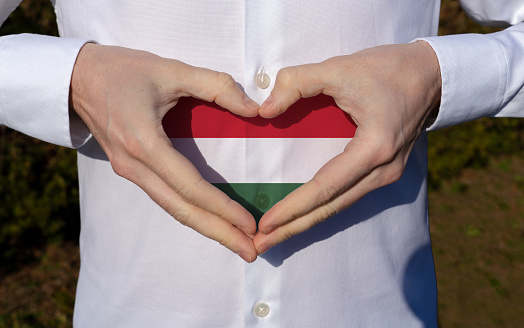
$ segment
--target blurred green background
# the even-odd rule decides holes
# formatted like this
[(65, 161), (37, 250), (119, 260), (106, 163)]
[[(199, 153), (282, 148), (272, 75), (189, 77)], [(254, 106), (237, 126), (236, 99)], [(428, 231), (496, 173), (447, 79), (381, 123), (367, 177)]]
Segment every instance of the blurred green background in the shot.
[[(431, 229), (439, 292), (439, 327), (519, 327), (524, 320), (524, 289), (522, 285), (524, 278), (524, 161), (521, 154), (524, 147), (524, 120), (503, 118), (499, 119), (484, 119), (429, 134), (429, 187)], [(75, 151), (50, 145), (25, 136), (0, 126), (0, 327), (71, 327), (75, 287), (79, 265), (78, 245), (79, 217)], [(0, 29), (0, 35), (26, 32), (57, 35), (54, 13), (49, 0), (25, 0)], [(456, 0), (444, 0), (442, 8), (440, 34), (472, 33), (489, 33), (497, 30), (492, 28), (480, 27), (464, 15)]]

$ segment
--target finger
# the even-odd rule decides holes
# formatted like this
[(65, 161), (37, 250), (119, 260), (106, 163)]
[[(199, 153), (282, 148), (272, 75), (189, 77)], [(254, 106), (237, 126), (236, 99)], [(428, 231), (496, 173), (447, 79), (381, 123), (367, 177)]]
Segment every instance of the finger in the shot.
[[(244, 232), (235, 227), (235, 223), (227, 220), (211, 213), (200, 207), (188, 203), (181, 198), (173, 188), (164, 182), (164, 180), (139, 161), (131, 158), (127, 165), (133, 168), (131, 173), (123, 175), (144, 190), (153, 200), (178, 221), (207, 237), (213, 239), (240, 256), (248, 262), (254, 261), (257, 254), (250, 237)], [(116, 168), (115, 171), (120, 174), (123, 171)]]
[(258, 115), (258, 111), (259, 105), (248, 97), (240, 88), (231, 75), (223, 72), (219, 72), (203, 68), (195, 67), (184, 64), (183, 77), (183, 82), (182, 91), (186, 92), (191, 96), (210, 102), (214, 102), (236, 114), (247, 117), (253, 117)]
[[(269, 248), (311, 228), (319, 223), (351, 206), (371, 191), (393, 182), (400, 178), (404, 165), (400, 156), (393, 161), (377, 167), (356, 181), (351, 186), (332, 198), (328, 201), (321, 204), (309, 211), (302, 209), (303, 214), (290, 220), (282, 220), (286, 222), (270, 229), (266, 229), (267, 235), (261, 232), (256, 234), (253, 243), (259, 255), (266, 252)], [(299, 204), (300, 199), (293, 199), (287, 204)], [(278, 209), (272, 215), (279, 217)], [(265, 215), (260, 221), (260, 225), (263, 225), (262, 221), (266, 219)], [(313, 198), (314, 196), (314, 191), (310, 191)]]
[(330, 202), (370, 172), (379, 165), (373, 151), (371, 151), (367, 142), (356, 138), (349, 143), (344, 152), (333, 158), (321, 168), (314, 178), (291, 193), (281, 201), (273, 206), (262, 218), (259, 223), (259, 231), (266, 234), (270, 232), (278, 227), (305, 215), (314, 210), (325, 211), (320, 217), (326, 218), (335, 214), (335, 209), (330, 207)]
[(273, 230), (269, 234), (257, 233), (253, 239), (253, 243), (259, 255), (262, 254), (275, 245), (279, 244), (293, 236), (308, 230), (317, 224), (323, 221), (330, 216), (343, 210), (353, 204), (365, 195), (376, 188), (380, 187), (377, 177), (379, 168), (367, 175), (341, 194), (331, 200), (331, 201), (321, 205), (300, 217), (286, 223)]
[(282, 113), (300, 98), (305, 98), (317, 95), (323, 92), (325, 84), (326, 71), (321, 67), (324, 65), (320, 64), (310, 64), (297, 66), (293, 66), (284, 68), (279, 71), (275, 80), (275, 84), (271, 94), (260, 107), (259, 111), (259, 115), (265, 118), (272, 118)]
[[(141, 138), (146, 141), (128, 140), (127, 145), (131, 156), (146, 166), (161, 179), (184, 200), (213, 214), (226, 220), (243, 231), (248, 235), (253, 235), (256, 230), (256, 223), (253, 217), (247, 210), (237, 203), (233, 201), (224, 193), (203, 179), (200, 174), (190, 161), (174, 149), (168, 138), (164, 135), (146, 135)], [(154, 131), (152, 128), (146, 131)]]

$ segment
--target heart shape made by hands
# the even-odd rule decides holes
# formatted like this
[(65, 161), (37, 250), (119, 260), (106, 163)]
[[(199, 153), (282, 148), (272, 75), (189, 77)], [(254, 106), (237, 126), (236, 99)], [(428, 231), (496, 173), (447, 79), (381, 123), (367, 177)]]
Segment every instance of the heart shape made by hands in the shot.
[[(235, 115), (216, 104), (188, 97), (179, 99), (177, 106), (167, 113), (163, 120), (164, 129), (176, 149), (190, 160), (206, 180), (217, 187), (248, 210), (258, 222), (263, 214), (279, 201), (308, 180), (295, 181), (317, 171), (321, 167), (309, 168), (307, 173), (301, 174), (296, 172), (304, 169), (307, 163), (296, 163), (291, 183), (284, 177), (283, 181), (275, 182), (274, 177), (267, 176), (267, 169), (255, 174), (245, 174), (243, 165), (259, 160), (275, 168), (276, 163), (289, 160), (285, 158), (277, 158), (268, 146), (280, 148), (290, 145), (289, 140), (297, 139), (305, 141), (293, 144), (300, 146), (316, 139), (316, 145), (322, 146), (321, 140), (332, 141), (334, 137), (345, 143), (355, 135), (356, 125), (348, 114), (338, 108), (333, 98), (322, 94), (315, 97), (300, 99), (281, 115), (267, 120), (259, 116), (248, 118)], [(215, 170), (212, 166), (225, 170), (227, 177)], [(240, 148), (249, 143), (249, 155)], [(234, 162), (239, 162), (238, 166), (231, 166)], [(332, 158), (325, 158), (323, 164)], [(296, 153), (302, 149), (294, 149)]]

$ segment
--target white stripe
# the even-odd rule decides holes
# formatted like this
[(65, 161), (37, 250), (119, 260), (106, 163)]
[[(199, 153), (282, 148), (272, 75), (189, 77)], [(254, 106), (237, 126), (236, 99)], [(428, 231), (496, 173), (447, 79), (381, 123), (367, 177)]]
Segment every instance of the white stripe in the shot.
[(178, 138), (171, 140), (175, 148), (189, 159), (197, 168), (205, 179), (212, 183), (304, 183), (311, 179), (318, 170), (329, 160), (343, 151), (350, 138), (213, 138)]

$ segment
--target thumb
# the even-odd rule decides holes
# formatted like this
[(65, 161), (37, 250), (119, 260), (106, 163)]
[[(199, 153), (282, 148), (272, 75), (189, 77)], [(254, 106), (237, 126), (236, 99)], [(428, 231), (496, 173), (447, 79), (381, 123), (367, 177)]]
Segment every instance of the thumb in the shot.
[(259, 105), (248, 97), (240, 88), (231, 75), (223, 72), (219, 72), (203, 68), (186, 65), (186, 69), (190, 71), (184, 73), (183, 89), (182, 91), (195, 98), (201, 99), (210, 102), (214, 102), (220, 106), (227, 109), (236, 114), (247, 117), (253, 117), (258, 115), (258, 111)]
[(301, 98), (306, 98), (316, 96), (324, 91), (325, 81), (325, 73), (322, 69), (320, 64), (309, 64), (297, 66), (292, 66), (281, 69), (278, 73), (276, 78), (274, 87), (270, 95), (259, 108), (259, 115), (265, 118), (271, 118), (279, 115), (286, 111), (291, 105)]

